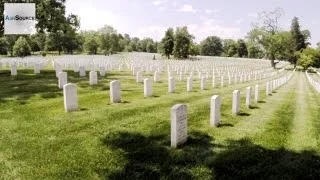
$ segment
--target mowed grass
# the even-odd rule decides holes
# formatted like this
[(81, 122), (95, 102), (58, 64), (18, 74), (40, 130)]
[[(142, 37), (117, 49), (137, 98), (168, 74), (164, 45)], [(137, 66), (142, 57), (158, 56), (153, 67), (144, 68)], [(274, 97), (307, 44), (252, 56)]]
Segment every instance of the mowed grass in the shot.
[[(298, 91), (296, 81), (301, 81), (304, 74), (297, 72), (289, 83), (269, 97), (265, 96), (264, 86), (261, 92), (261, 102), (250, 109), (245, 108), (245, 87), (258, 84), (264, 85), (266, 80), (211, 89), (211, 81), (207, 81), (207, 90), (201, 92), (199, 80), (194, 79), (194, 92), (186, 93), (186, 82), (179, 82), (176, 77), (176, 94), (167, 94), (167, 76), (161, 75), (162, 82), (153, 84), (154, 97), (143, 98), (143, 83), (137, 83), (130, 72), (109, 72), (106, 77), (99, 77), (99, 85), (89, 86), (88, 77), (80, 78), (77, 73), (68, 70), (68, 82), (77, 83), (80, 111), (69, 113), (64, 112), (62, 90), (57, 89), (57, 81), (54, 71), (48, 69), (35, 76), (31, 70), (19, 70), (18, 77), (11, 77), (8, 70), (0, 70), (0, 178), (5, 179), (240, 179), (244, 178), (267, 179), (286, 178), (290, 179), (307, 178), (312, 179), (320, 176), (319, 139), (319, 124), (317, 116), (319, 111), (320, 101), (316, 101), (304, 108), (308, 112), (306, 129), (311, 131), (299, 132), (301, 139), (305, 136), (318, 143), (310, 149), (303, 145), (304, 141), (298, 141), (297, 146), (302, 146), (302, 150), (296, 150), (291, 137), (297, 111), (297, 101)], [(188, 124), (189, 138), (185, 145), (177, 149), (170, 148), (170, 108), (177, 103), (188, 104)], [(210, 128), (209, 123), (210, 99), (211, 95), (222, 95), (222, 125), (217, 128)], [(121, 81), (122, 104), (109, 104), (109, 82), (116, 79)], [(231, 115), (232, 90), (241, 89), (241, 115), (236, 117)], [(309, 86), (306, 90), (303, 100), (320, 99), (318, 95)], [(286, 70), (280, 76), (291, 72)], [(308, 87), (305, 77), (303, 83)], [(144, 77), (153, 77), (145, 73)]]

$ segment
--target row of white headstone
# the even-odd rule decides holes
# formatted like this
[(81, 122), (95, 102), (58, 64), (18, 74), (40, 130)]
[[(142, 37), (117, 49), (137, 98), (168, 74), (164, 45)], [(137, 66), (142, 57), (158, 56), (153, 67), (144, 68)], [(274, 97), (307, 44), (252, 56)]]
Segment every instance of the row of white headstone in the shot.
[(316, 90), (316, 91), (320, 93), (320, 83), (316, 81), (312, 78), (310, 76), (308, 72), (309, 71), (305, 71), (305, 73), (309, 82)]
[[(44, 66), (38, 63), (36, 63), (36, 65), (35, 63), (33, 67), (34, 69), (34, 74), (40, 74), (40, 72), (43, 67)], [(14, 76), (18, 75), (17, 66), (16, 64), (12, 64), (10, 67), (10, 72), (12, 76)]]
[[(187, 109), (187, 105), (181, 104), (175, 104), (171, 109), (171, 147), (176, 148), (181, 145), (187, 142), (188, 136), (188, 126)], [(220, 95), (215, 95), (211, 97), (210, 108), (210, 126), (215, 127), (219, 126), (221, 121), (221, 105), (222, 103)], [(272, 93), (272, 91), (282, 86), (288, 82), (292, 78), (293, 72), (288, 76), (286, 76), (267, 83), (266, 90), (267, 91)], [(232, 114), (237, 116), (240, 112), (240, 90), (234, 90), (232, 97)], [(249, 109), (252, 104), (251, 95), (252, 91), (252, 87), (247, 87), (246, 92), (246, 105)], [(256, 84), (255, 89), (254, 103), (259, 103), (260, 86)], [(269, 84), (274, 84), (274, 86), (270, 86)], [(271, 94), (266, 94), (269, 95)]]
[[(144, 95), (145, 97), (149, 97), (153, 95), (152, 92), (152, 81), (148, 78), (142, 80), (142, 72), (138, 71), (136, 75), (136, 82), (143, 82), (144, 84)], [(67, 85), (67, 73), (56, 69), (56, 74), (58, 78), (58, 86), (61, 90), (66, 83)], [(90, 85), (94, 85), (98, 84), (98, 75), (96, 71), (91, 71), (89, 74), (89, 83)], [(175, 91), (175, 80), (173, 77), (169, 77), (168, 80), (168, 92), (170, 93), (174, 93)], [(193, 80), (192, 76), (191, 76), (187, 78), (187, 92), (191, 92), (193, 89)], [(201, 77), (200, 88), (201, 90), (205, 90), (207, 87), (207, 82), (206, 84), (207, 78), (205, 77)], [(154, 82), (159, 82), (160, 77), (160, 72), (156, 71), (154, 74)], [(217, 78), (214, 76), (212, 80), (212, 86), (213, 88), (217, 87)], [(223, 76), (220, 80), (220, 87), (224, 87), (224, 79)], [(85, 71), (84, 70), (79, 72), (81, 76), (81, 72), (83, 72), (85, 75)], [(103, 76), (106, 74), (101, 74), (101, 70), (99, 75)], [(227, 84), (231, 85), (231, 81), (229, 78), (229, 83)], [(235, 83), (237, 83), (237, 80), (235, 80)]]
[[(237, 73), (238, 75), (240, 74), (248, 76), (249, 74), (253, 75), (253, 73), (265, 73), (269, 71), (273, 71), (273, 68), (267, 68), (269, 65), (268, 61), (262, 60), (237, 59), (237, 61), (223, 58), (209, 58), (201, 57), (205, 60), (199, 61), (187, 61), (167, 60), (163, 60), (153, 61), (149, 59), (145, 59), (138, 56), (139, 57), (130, 56), (127, 58), (119, 56), (112, 56), (108, 57), (98, 56), (68, 56), (67, 58), (61, 57), (53, 57), (54, 67), (58, 65), (63, 69), (74, 69), (77, 73), (81, 67), (90, 71), (97, 71), (102, 69), (107, 70), (115, 70), (117, 69), (121, 71), (130, 69), (135, 75), (137, 71), (142, 71), (148, 73), (156, 71), (162, 72), (167, 71), (174, 71), (177, 75), (181, 72), (194, 72), (202, 73), (203, 75), (215, 73), (219, 76), (226, 76), (227, 73), (229, 77)], [(284, 67), (288, 63), (280, 62), (279, 66)]]
[[(67, 72), (59, 72), (59, 88), (63, 88), (64, 94), (64, 98), (65, 110), (68, 112), (77, 110), (78, 106), (74, 106), (74, 104), (78, 104), (76, 90), (76, 85), (72, 84), (71, 83), (67, 84)], [(116, 80), (111, 82), (110, 83), (110, 103), (121, 103), (121, 92), (120, 81)], [(291, 75), (280, 78), (266, 83), (266, 91), (267, 95), (272, 94), (273, 90), (276, 89), (286, 83), (291, 78), (292, 74)], [(239, 113), (240, 109), (239, 103), (240, 99), (240, 91), (235, 90), (233, 94), (233, 114), (237, 115)], [(144, 97), (148, 97), (153, 96), (152, 84), (152, 80), (148, 79), (144, 79)], [(174, 78), (170, 77), (168, 81), (168, 93), (175, 93), (175, 83)], [(246, 103), (248, 107), (251, 105), (251, 87), (247, 87)], [(90, 84), (97, 81), (97, 72), (90, 72)], [(257, 103), (259, 100), (260, 89), (259, 85), (256, 85), (255, 90), (255, 102)], [(189, 76), (187, 83), (187, 91), (192, 91), (192, 80)], [(205, 78), (202, 78), (201, 85), (201, 89), (205, 89)], [(72, 106), (68, 106), (69, 103)]]
[[(79, 109), (77, 91), (77, 87), (75, 84), (69, 83), (63, 86), (64, 103), (65, 111), (67, 112), (76, 111)], [(121, 103), (121, 95), (120, 82), (116, 80), (110, 82), (110, 102), (113, 103)], [(59, 73), (62, 74), (64, 73)]]

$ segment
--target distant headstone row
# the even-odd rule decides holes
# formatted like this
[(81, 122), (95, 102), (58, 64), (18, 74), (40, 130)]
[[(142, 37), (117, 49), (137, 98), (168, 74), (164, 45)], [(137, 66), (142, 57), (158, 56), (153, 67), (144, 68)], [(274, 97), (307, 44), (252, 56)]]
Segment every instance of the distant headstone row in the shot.
[(305, 73), (309, 82), (316, 90), (316, 91), (320, 93), (320, 83), (316, 81), (312, 78), (311, 77), (308, 72), (307, 70)]
[[(171, 109), (171, 147), (176, 148), (180, 145), (182, 145), (187, 142), (188, 136), (188, 129), (187, 106), (183, 104), (175, 104)], [(220, 95), (215, 95), (211, 97), (210, 108), (210, 126), (215, 127), (219, 126), (221, 122), (221, 107), (222, 101)], [(290, 75), (268, 82), (268, 84), (275, 84), (272, 87), (266, 86), (266, 89), (269, 89), (271, 92), (287, 83), (292, 77), (294, 70)], [(232, 114), (237, 116), (240, 112), (240, 90), (234, 90), (232, 97)], [(252, 104), (252, 98), (251, 100), (252, 92), (252, 88), (247, 86), (246, 93), (246, 105), (249, 109)], [(255, 103), (259, 103), (260, 86), (256, 84), (255, 89), (255, 94), (254, 99)]]

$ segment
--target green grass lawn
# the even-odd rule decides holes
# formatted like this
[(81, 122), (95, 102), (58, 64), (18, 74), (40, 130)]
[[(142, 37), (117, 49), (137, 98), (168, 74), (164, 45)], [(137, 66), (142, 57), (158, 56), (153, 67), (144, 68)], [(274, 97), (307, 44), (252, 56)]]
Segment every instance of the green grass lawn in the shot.
[[(201, 92), (199, 80), (194, 81), (194, 92), (186, 93), (186, 82), (176, 81), (177, 86), (176, 93), (168, 95), (166, 77), (161, 76), (162, 82), (153, 84), (154, 97), (143, 98), (143, 84), (137, 83), (130, 72), (110, 72), (103, 78), (99, 77), (99, 85), (89, 87), (89, 78), (80, 78), (77, 73), (68, 70), (68, 82), (77, 83), (80, 111), (69, 113), (64, 112), (62, 90), (58, 89), (54, 71), (48, 69), (35, 76), (32, 70), (19, 70), (17, 77), (11, 77), (8, 70), (0, 70), (0, 179), (7, 179), (247, 179), (314, 179), (320, 176), (320, 124), (319, 120), (320, 100), (319, 96), (308, 83), (304, 73), (296, 72), (291, 81), (269, 97), (265, 96), (264, 85), (267, 80), (234, 85), (228, 87), (212, 89), (209, 81), (206, 90)], [(188, 143), (177, 149), (170, 148), (170, 108), (177, 103), (188, 104), (188, 128), (189, 134)], [(222, 95), (222, 125), (218, 128), (211, 128), (209, 124), (210, 100), (211, 95)], [(245, 108), (245, 88), (258, 84), (263, 85), (261, 93), (261, 102), (250, 109)], [(109, 82), (116, 79), (121, 81), (122, 104), (109, 104)], [(241, 89), (241, 115), (236, 117), (231, 114), (232, 90)], [(284, 71), (281, 75), (289, 74), (290, 71)], [(144, 76), (153, 78), (150, 74)]]

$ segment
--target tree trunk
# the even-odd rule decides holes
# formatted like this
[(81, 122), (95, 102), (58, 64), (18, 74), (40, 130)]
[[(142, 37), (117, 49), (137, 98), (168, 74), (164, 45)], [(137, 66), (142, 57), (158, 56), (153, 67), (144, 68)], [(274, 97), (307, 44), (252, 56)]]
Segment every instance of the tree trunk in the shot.
[(270, 54), (271, 66), (275, 69), (276, 68), (275, 59), (275, 55), (274, 54)]

